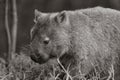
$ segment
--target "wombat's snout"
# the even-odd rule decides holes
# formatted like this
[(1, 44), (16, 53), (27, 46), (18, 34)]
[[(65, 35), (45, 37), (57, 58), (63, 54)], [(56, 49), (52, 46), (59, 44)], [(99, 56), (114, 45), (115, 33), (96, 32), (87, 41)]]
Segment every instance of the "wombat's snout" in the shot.
[(34, 50), (30, 56), (33, 61), (37, 63), (42, 64), (48, 61), (49, 59), (49, 55), (45, 54), (46, 53), (41, 53), (37, 50), (35, 50), (35, 52)]

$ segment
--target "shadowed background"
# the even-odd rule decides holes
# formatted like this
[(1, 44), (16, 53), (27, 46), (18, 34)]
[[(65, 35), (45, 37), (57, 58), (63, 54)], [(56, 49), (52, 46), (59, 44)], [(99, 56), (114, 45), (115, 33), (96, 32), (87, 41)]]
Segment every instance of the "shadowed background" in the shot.
[[(21, 47), (27, 44), (29, 44), (30, 40), (30, 35), (29, 35), (31, 27), (33, 26), (34, 22), (33, 23), (34, 15), (34, 10), (37, 9), (40, 11), (45, 12), (55, 12), (65, 10), (70, 10), (81, 9), (88, 8), (92, 7), (99, 6), (120, 10), (120, 0), (17, 0), (17, 5), (18, 21), (18, 26), (17, 43), (17, 52), (19, 51)], [(0, 0), (0, 56), (4, 57), (5, 58), (7, 54), (6, 51), (7, 53), (7, 45), (8, 47), (7, 40), (7, 36), (5, 28), (5, 0)], [(11, 30), (12, 24), (12, 16), (13, 18), (12, 11), (12, 3), (11, 1), (13, 0), (8, 0), (9, 2), (9, 26)]]

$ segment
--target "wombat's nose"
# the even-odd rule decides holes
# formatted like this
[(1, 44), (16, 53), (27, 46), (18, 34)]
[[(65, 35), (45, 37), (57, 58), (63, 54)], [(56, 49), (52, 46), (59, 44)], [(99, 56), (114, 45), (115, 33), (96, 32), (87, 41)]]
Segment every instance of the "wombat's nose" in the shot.
[(49, 39), (50, 38), (46, 37), (43, 42), (46, 46), (49, 42)]
[(43, 43), (47, 45), (49, 42), (50, 41), (46, 40), (42, 42), (45, 42)]

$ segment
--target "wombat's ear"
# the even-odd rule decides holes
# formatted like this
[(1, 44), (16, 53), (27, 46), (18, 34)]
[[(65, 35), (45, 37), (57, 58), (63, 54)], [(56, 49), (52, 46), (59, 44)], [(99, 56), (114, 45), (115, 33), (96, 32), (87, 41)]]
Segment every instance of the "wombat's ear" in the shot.
[(40, 17), (41, 17), (43, 13), (39, 11), (38, 11), (36, 8), (34, 12), (35, 16), (34, 21), (36, 23)]
[(68, 19), (68, 17), (66, 13), (67, 12), (62, 12), (60, 13), (54, 18), (57, 23), (66, 23)]

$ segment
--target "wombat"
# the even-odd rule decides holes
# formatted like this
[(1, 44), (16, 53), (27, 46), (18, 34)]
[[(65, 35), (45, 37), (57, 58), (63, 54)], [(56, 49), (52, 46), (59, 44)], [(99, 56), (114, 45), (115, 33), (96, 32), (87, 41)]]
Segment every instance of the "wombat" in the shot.
[[(110, 9), (109, 8), (95, 7), (96, 8), (91, 8), (78, 10), (72, 11), (64, 11), (52, 13), (43, 13), (37, 10), (35, 10), (35, 17), (34, 21), (35, 23), (32, 29), (31, 30), (31, 42), (30, 44), (32, 52), (31, 55), (31, 59), (38, 63), (42, 64), (53, 58), (57, 58), (64, 57), (65, 54), (73, 56), (77, 55), (79, 57), (78, 60), (83, 66), (83, 72), (87, 73), (91, 69), (93, 65), (102, 67), (105, 68), (100, 70), (108, 70), (115, 69), (112, 71), (119, 70), (113, 74), (118, 75), (115, 80), (117, 80), (120, 75), (120, 27), (120, 12), (116, 10)], [(67, 61), (68, 60), (64, 61), (67, 62)]]

